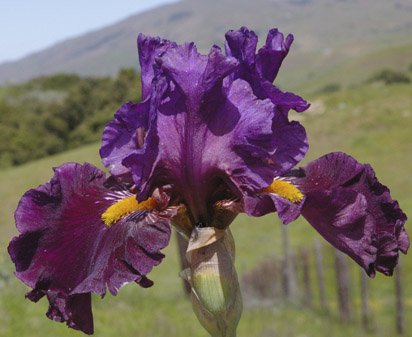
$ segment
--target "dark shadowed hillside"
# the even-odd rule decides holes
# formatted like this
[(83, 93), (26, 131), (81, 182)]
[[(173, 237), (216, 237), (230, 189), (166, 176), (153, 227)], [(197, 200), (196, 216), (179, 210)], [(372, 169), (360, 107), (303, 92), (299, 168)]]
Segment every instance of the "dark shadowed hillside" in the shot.
[[(73, 72), (84, 75), (114, 75), (122, 67), (137, 66), (136, 47), (136, 37), (139, 32), (156, 35), (179, 41), (196, 41), (199, 48), (204, 51), (213, 43), (221, 44), (225, 31), (246, 25), (262, 35), (270, 28), (276, 26), (282, 31), (295, 33), (296, 41), (287, 65), (290, 69), (287, 80), (295, 83), (322, 76), (329, 68), (342, 65), (348, 59), (359, 57), (368, 57), (368, 53), (412, 43), (412, 3), (408, 0), (251, 0), (184, 0), (177, 3), (163, 6), (128, 18), (115, 24), (63, 42), (20, 60), (0, 65), (0, 83), (19, 82), (41, 75), (63, 72)], [(396, 66), (403, 66), (412, 62), (411, 58), (398, 62)]]

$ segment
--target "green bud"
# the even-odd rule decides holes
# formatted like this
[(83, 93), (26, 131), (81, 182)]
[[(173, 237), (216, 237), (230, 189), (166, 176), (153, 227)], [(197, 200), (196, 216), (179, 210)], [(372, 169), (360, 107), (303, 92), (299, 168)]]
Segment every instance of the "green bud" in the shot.
[(191, 286), (191, 293), (192, 305), (195, 313), (203, 327), (214, 337), (232, 337), (236, 336), (236, 330), (242, 311), (242, 300), (237, 275), (234, 264), (235, 252), (235, 248), (234, 241), (229, 229), (222, 230), (210, 227), (194, 229), (191, 235), (186, 255), (191, 266), (181, 274), (188, 280)]

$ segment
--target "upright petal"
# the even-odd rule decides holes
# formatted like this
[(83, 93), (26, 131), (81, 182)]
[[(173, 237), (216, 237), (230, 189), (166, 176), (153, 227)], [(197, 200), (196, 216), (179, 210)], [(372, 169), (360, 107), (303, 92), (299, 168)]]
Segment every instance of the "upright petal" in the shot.
[(146, 276), (152, 268), (161, 262), (163, 255), (160, 251), (168, 244), (170, 233), (170, 217), (174, 214), (169, 210), (142, 211), (125, 217), (108, 227), (102, 220), (102, 215), (108, 207), (124, 196), (126, 191), (106, 179), (103, 172), (88, 164), (83, 165), (70, 163), (55, 169), (55, 174), (52, 180), (36, 189), (30, 190), (23, 196), (15, 213), (16, 225), (21, 234), (13, 239), (8, 248), (11, 257), (16, 266), (16, 276), (33, 289), (26, 297), (35, 302), (46, 295), (49, 301), (48, 318), (60, 321), (66, 321), (69, 326), (89, 334), (93, 332), (90, 292), (105, 295), (107, 287), (112, 294), (116, 294), (119, 288), (128, 282), (134, 281), (144, 286), (151, 285)]
[(122, 160), (133, 152), (143, 147), (144, 142), (149, 126), (150, 103), (152, 99), (153, 91), (152, 83), (155, 77), (155, 62), (156, 58), (163, 54), (168, 48), (175, 47), (176, 43), (156, 37), (152, 37), (139, 34), (138, 41), (139, 60), (141, 68), (142, 92), (142, 102), (135, 104), (128, 102), (119, 108), (114, 117), (114, 120), (108, 123), (104, 129), (100, 153), (104, 165), (110, 168), (111, 174), (121, 177), (129, 177), (130, 173), (128, 169), (122, 165)]
[[(101, 151), (106, 163), (119, 167), (125, 172), (132, 172), (134, 181), (139, 191), (138, 200), (144, 200), (158, 187), (169, 184), (174, 186), (174, 199), (187, 205), (193, 221), (211, 223), (214, 203), (219, 200), (251, 196), (269, 185), (275, 177), (286, 173), (304, 157), (308, 147), (305, 129), (297, 122), (289, 122), (287, 112), (292, 107), (300, 111), (306, 107), (298, 107), (300, 103), (293, 94), (283, 93), (269, 82), (267, 77), (274, 76), (291, 43), (290, 37), (284, 41), (280, 32), (271, 31), (259, 61), (259, 73), (256, 68), (256, 53), (257, 35), (243, 27), (240, 31), (227, 33), (227, 53), (231, 56), (224, 56), (219, 48), (214, 46), (208, 55), (199, 54), (193, 43), (178, 45), (165, 41), (162, 48), (158, 39), (140, 38), (148, 52), (142, 56), (146, 65), (152, 62), (151, 85), (150, 97), (142, 104), (144, 123), (137, 123), (132, 120), (131, 129), (145, 130), (144, 146), (136, 146), (136, 133), (123, 131), (121, 123), (114, 123), (113, 128), (117, 132), (110, 132), (110, 124), (105, 132), (107, 147)], [(116, 133), (123, 134), (128, 141), (122, 146), (112, 135)], [(277, 66), (264, 67), (270, 57), (276, 58)], [(268, 90), (276, 90), (273, 95), (266, 94)], [(289, 208), (282, 204), (286, 214)], [(216, 189), (223, 192), (215, 193)]]
[(233, 58), (224, 56), (218, 47), (213, 47), (208, 56), (199, 54), (193, 42), (171, 49), (158, 59), (161, 69), (174, 84), (178, 86), (182, 94), (186, 96), (187, 103), (190, 104), (187, 109), (198, 109), (205, 95), (210, 96), (210, 91), (238, 66), (238, 62)]
[[(276, 107), (267, 99), (260, 99), (255, 96), (249, 83), (241, 79), (227, 82), (223, 80), (238, 71), (238, 61), (231, 57), (225, 57), (217, 47), (213, 47), (207, 56), (199, 54), (193, 44), (186, 44), (181, 46), (171, 47), (157, 58), (158, 74), (152, 83), (152, 96), (150, 106), (151, 121), (143, 149), (134, 152), (124, 159), (122, 163), (133, 172), (133, 178), (139, 190), (139, 200), (144, 200), (155, 188), (167, 183), (172, 184), (177, 198), (187, 205), (194, 221), (211, 223), (210, 209), (216, 200), (211, 200), (211, 196), (218, 185), (226, 185), (233, 197), (251, 194), (269, 185), (275, 176), (285, 173), (298, 163), (305, 155), (308, 146), (304, 128), (298, 122), (289, 122), (284, 114), (276, 112)], [(255, 43), (252, 36), (249, 42), (251, 46)], [(251, 47), (250, 55), (254, 54), (254, 46)]]
[(269, 31), (265, 45), (255, 54), (257, 42), (257, 36), (253, 31), (249, 31), (245, 26), (236, 31), (229, 31), (226, 35), (226, 53), (231, 56), (235, 57), (240, 63), (238, 70), (231, 77), (232, 80), (239, 78), (243, 79), (249, 82), (256, 96), (262, 99), (269, 98), (280, 112), (287, 114), (291, 108), (299, 112), (305, 111), (310, 105), (301, 97), (290, 92), (284, 92), (272, 84), (276, 77), (283, 61), (286, 56), (293, 41), (293, 35), (288, 35), (285, 39), (282, 33), (275, 29)]
[(155, 75), (154, 67), (155, 63), (155, 59), (159, 56), (170, 47), (177, 45), (173, 42), (156, 37), (146, 36), (142, 34), (139, 34), (137, 42), (138, 48), (139, 59), (141, 72), (142, 90), (142, 100), (144, 100), (150, 95), (151, 91), (151, 84), (153, 79)]
[(275, 79), (277, 75), (281, 65), (284, 59), (287, 55), (289, 51), (291, 45), (294, 39), (293, 35), (289, 34), (285, 39), (283, 34), (276, 29), (271, 29), (268, 33), (265, 45), (259, 50), (256, 56), (256, 69), (259, 75), (263, 78), (272, 83)]
[(249, 30), (245, 27), (241, 27), (240, 30), (235, 31), (233, 30), (228, 31), (225, 35), (226, 39), (225, 49), (227, 54), (237, 59), (241, 62), (241, 66), (240, 71), (250, 71), (255, 64), (255, 56), (258, 39), (257, 35), (252, 31)]
[(103, 132), (100, 154), (102, 161), (105, 166), (110, 168), (110, 173), (117, 176), (124, 176), (129, 174), (129, 170), (122, 165), (122, 160), (131, 153), (144, 145), (145, 138), (148, 128), (150, 103), (149, 99), (141, 103), (135, 104), (128, 102), (121, 106), (116, 112), (113, 120), (106, 125)]
[(361, 164), (351, 157), (343, 153), (330, 153), (310, 163), (297, 173), (298, 177), (295, 181), (306, 194), (306, 200), (301, 213), (315, 229), (328, 241), (337, 248), (350, 256), (365, 269), (370, 276), (374, 275), (376, 270), (390, 276), (398, 260), (399, 251), (406, 253), (409, 246), (409, 240), (404, 229), (406, 216), (399, 207), (398, 203), (391, 198), (388, 188), (379, 182), (370, 166)]

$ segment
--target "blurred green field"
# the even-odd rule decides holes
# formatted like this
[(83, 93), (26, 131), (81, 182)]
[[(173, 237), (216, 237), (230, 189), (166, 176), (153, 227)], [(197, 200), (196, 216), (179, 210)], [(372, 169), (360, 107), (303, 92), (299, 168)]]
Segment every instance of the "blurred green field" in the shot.
[[(326, 95), (315, 95), (307, 98), (313, 103), (310, 111), (292, 116), (301, 121), (307, 129), (311, 148), (305, 162), (331, 151), (344, 151), (351, 154), (360, 161), (372, 164), (381, 182), (390, 186), (393, 198), (397, 199), (405, 212), (411, 214), (412, 204), (412, 177), (410, 173), (412, 162), (412, 84), (385, 86), (379, 83), (361, 85)], [(47, 336), (79, 336), (83, 334), (66, 328), (64, 324), (54, 323), (46, 318), (47, 300), (42, 300), (36, 305), (24, 299), (24, 294), (28, 289), (12, 276), (13, 268), (6, 252), (8, 241), (16, 232), (13, 222), (13, 212), (21, 195), (28, 189), (44, 182), (52, 176), (52, 167), (67, 161), (99, 163), (97, 143), (82, 148), (10, 169), (0, 171), (0, 199), (2, 203), (0, 221), (0, 336), (42, 337)], [(207, 337), (192, 312), (189, 301), (183, 296), (174, 239), (165, 252), (167, 259), (149, 275), (156, 283), (151, 289), (144, 289), (132, 284), (124, 287), (117, 297), (94, 298), (95, 336), (171, 336)], [(360, 305), (354, 311), (354, 321), (350, 324), (339, 323), (336, 307), (336, 296), (334, 292), (334, 275), (332, 267), (331, 249), (325, 243), (324, 252), (330, 254), (325, 257), (327, 291), (330, 313), (319, 311), (317, 300), (312, 311), (298, 305), (284, 304), (280, 301), (273, 305), (257, 306), (245, 301), (245, 308), (238, 330), (238, 337), (305, 336), (327, 337), (354, 336), (395, 336), (395, 315), (394, 280), (380, 275), (369, 281), (372, 316), (375, 331), (364, 333), (360, 323)], [(237, 245), (237, 269), (240, 277), (261, 262), (281, 255), (280, 224), (276, 217), (272, 215), (261, 218), (249, 218), (241, 216), (231, 225)], [(317, 234), (304, 220), (300, 219), (289, 226), (292, 248), (304, 247), (310, 248)], [(412, 329), (412, 259), (408, 256), (403, 258), (405, 310), (407, 329)], [(360, 270), (352, 262), (351, 269), (353, 288), (352, 299), (358, 303)], [(313, 285), (316, 280), (312, 269)]]

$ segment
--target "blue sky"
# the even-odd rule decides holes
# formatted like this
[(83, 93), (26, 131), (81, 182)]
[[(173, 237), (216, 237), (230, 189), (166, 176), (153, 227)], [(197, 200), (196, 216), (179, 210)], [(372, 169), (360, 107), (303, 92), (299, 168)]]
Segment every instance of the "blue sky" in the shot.
[(79, 35), (88, 31), (100, 28), (142, 11), (150, 9), (166, 3), (176, 2), (178, 0), (117, 0), (113, 1), (91, 0), (0, 0), (0, 63), (17, 59), (51, 45), (61, 40)]

